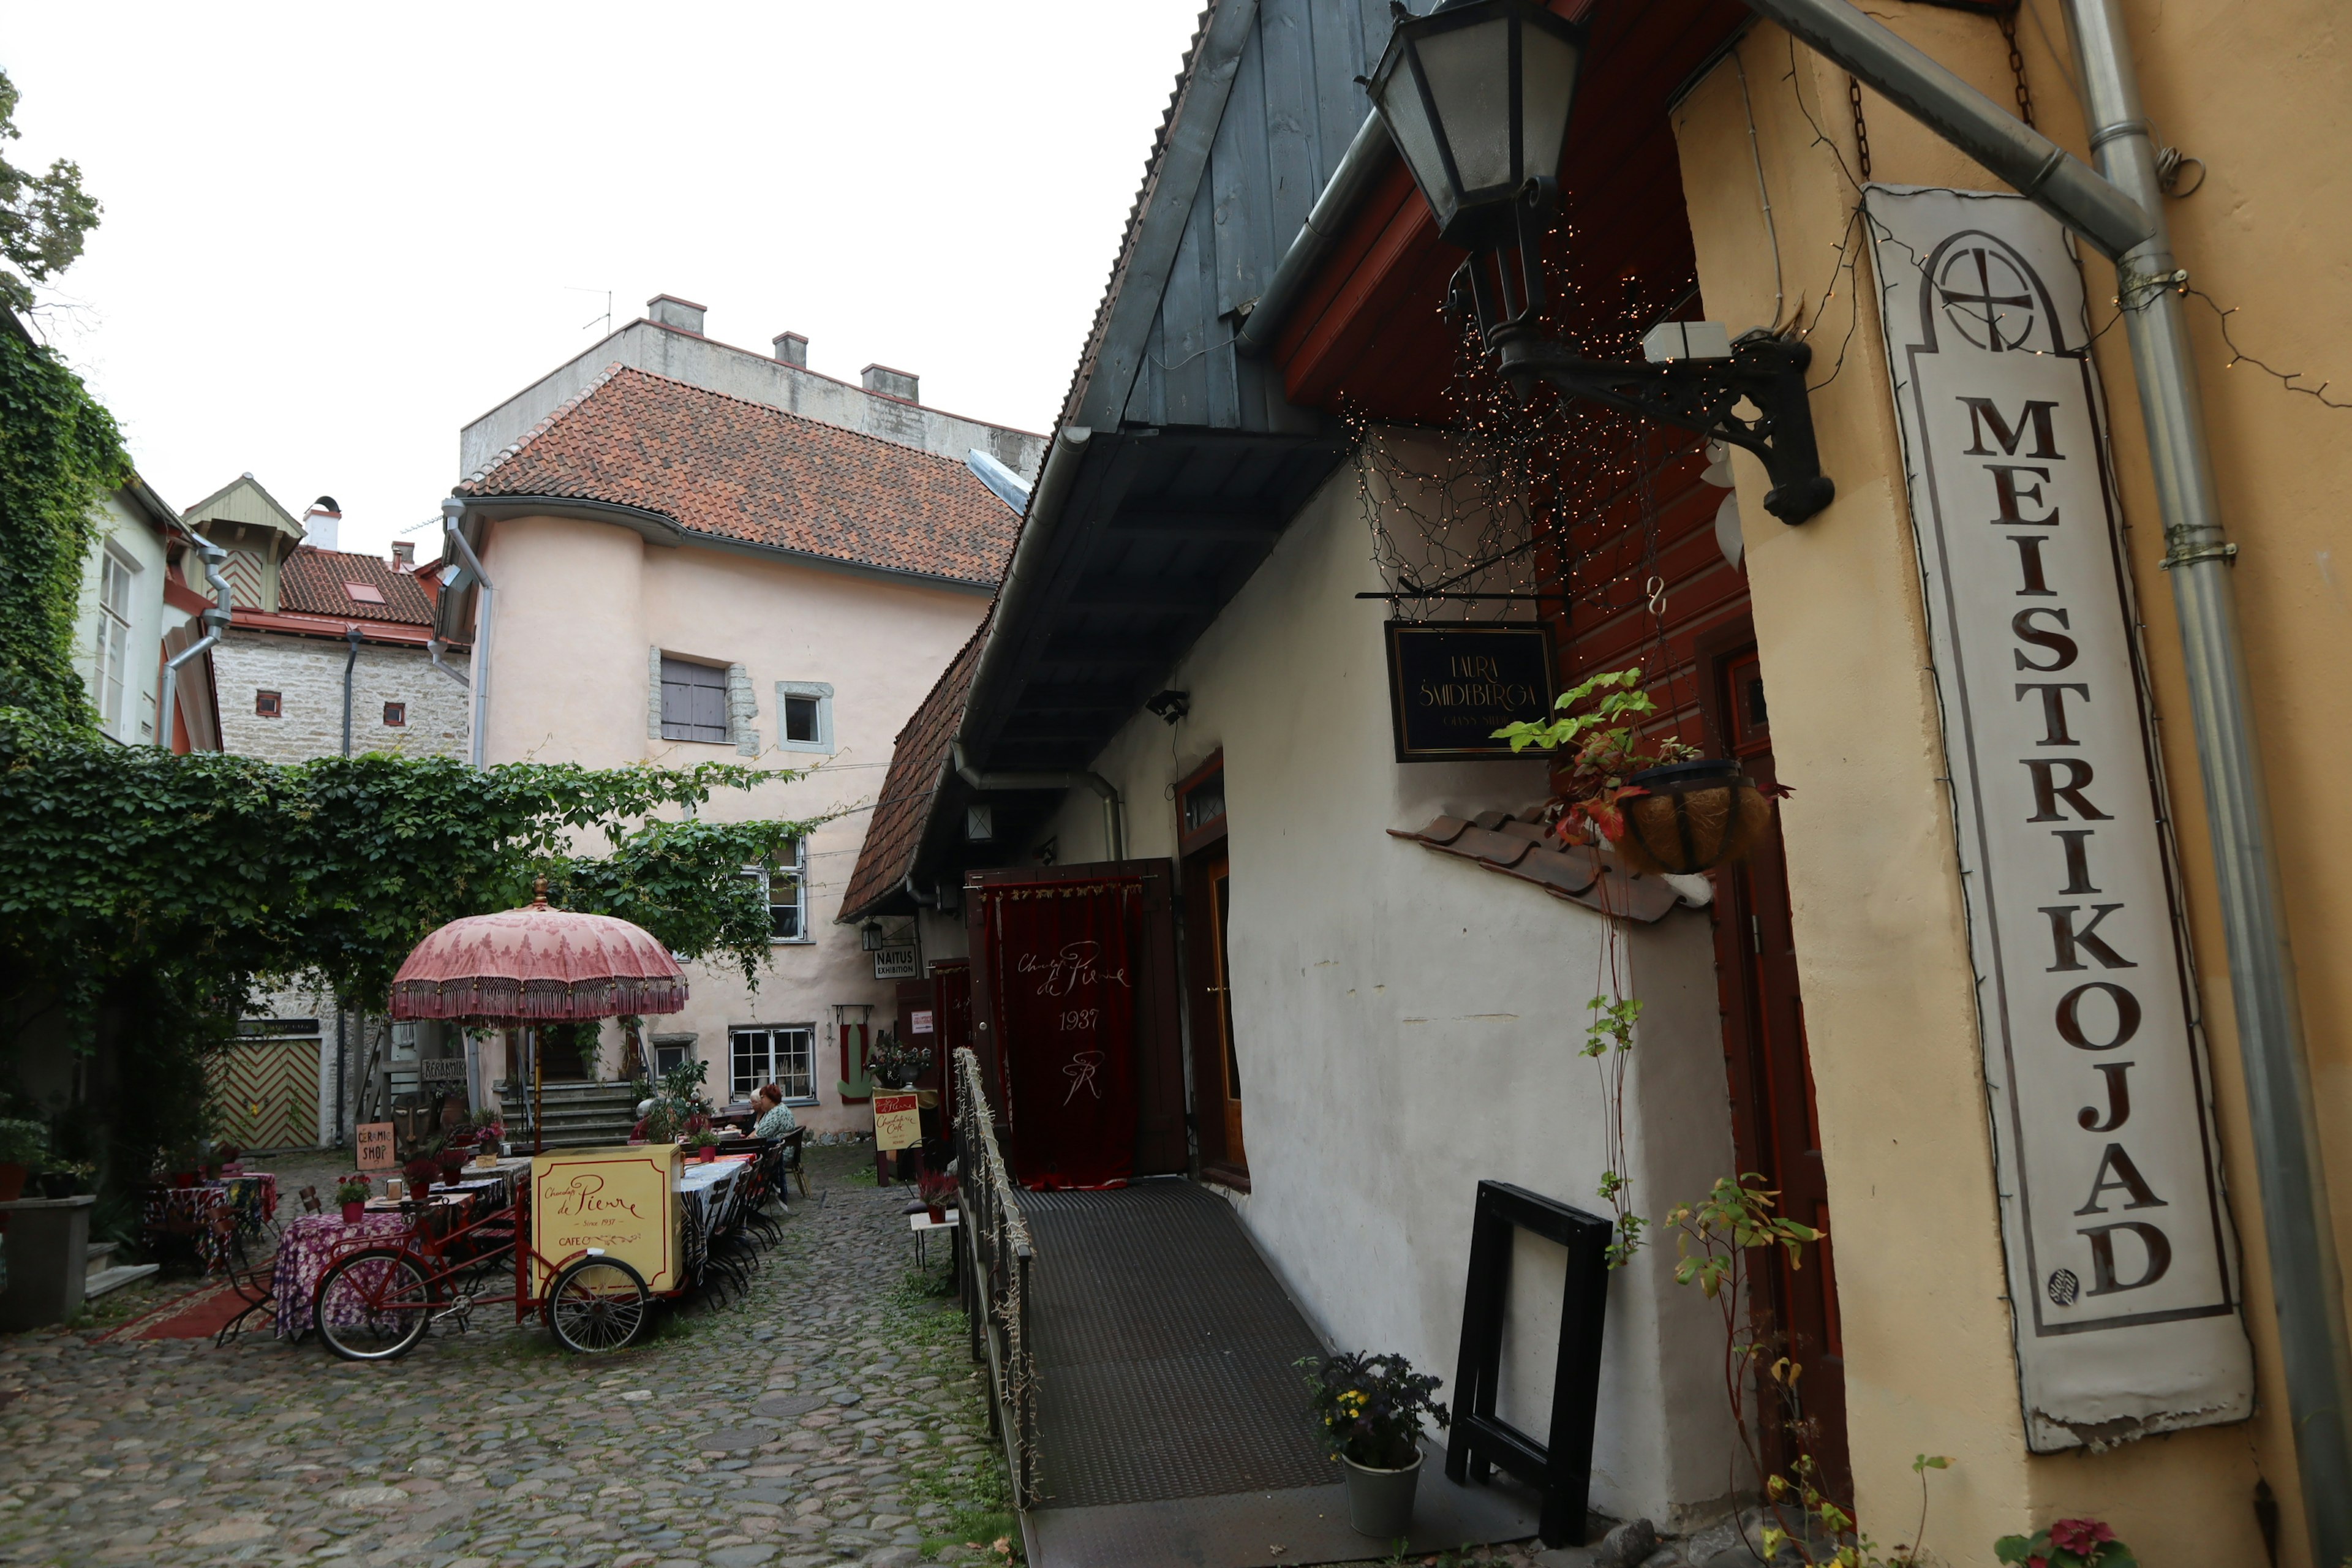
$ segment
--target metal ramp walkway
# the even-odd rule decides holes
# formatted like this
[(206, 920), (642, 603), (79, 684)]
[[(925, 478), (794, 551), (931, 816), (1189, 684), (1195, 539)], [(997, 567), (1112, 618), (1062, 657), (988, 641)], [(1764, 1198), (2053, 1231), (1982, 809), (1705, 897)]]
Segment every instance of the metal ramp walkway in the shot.
[[(1388, 1556), (1389, 1550), (1348, 1528), (1344, 1486), (1314, 1436), (1299, 1360), (1323, 1349), (1224, 1201), (1185, 1180), (1154, 1180), (1111, 1191), (1019, 1194), (1036, 1252), (1030, 1278), (1029, 1333), (1035, 1377), (1035, 1491), (1023, 1525), (1034, 1568), (1241, 1568), (1244, 1564), (1331, 1563)], [(1537, 1499), (1513, 1484), (1454, 1488), (1433, 1451), (1423, 1472), (1412, 1549), (1430, 1550), (1527, 1538), (1536, 1533)]]

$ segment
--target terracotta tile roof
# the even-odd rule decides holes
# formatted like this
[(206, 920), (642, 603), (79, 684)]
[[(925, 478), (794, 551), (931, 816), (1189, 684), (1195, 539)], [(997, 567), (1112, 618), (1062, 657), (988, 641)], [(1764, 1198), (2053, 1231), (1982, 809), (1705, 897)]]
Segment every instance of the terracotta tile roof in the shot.
[(1019, 521), (962, 463), (615, 363), (590, 386), (457, 488), (467, 497), (549, 496), (617, 503), (659, 513), (687, 531), (850, 563), (991, 586), (999, 582)]
[(1599, 911), (1653, 924), (1678, 906), (1703, 907), (1712, 897), (1712, 887), (1706, 877), (1663, 877), (1625, 870), (1614, 853), (1580, 846), (1561, 847), (1538, 822), (1501, 812), (1487, 812), (1471, 820), (1441, 815), (1418, 832), (1391, 829), (1389, 834), (1538, 886), (1553, 896)]
[(986, 618), (949, 666), (916, 712), (898, 733), (882, 791), (868, 823), (858, 861), (842, 906), (841, 921), (855, 920), (895, 890), (913, 867), (964, 707), (974, 666), (990, 624)]
[(396, 572), (388, 561), (373, 555), (326, 551), (299, 545), (280, 567), (278, 610), (283, 613), (318, 615), (351, 620), (384, 621), (429, 627), (434, 618), (432, 600), (415, 574)]

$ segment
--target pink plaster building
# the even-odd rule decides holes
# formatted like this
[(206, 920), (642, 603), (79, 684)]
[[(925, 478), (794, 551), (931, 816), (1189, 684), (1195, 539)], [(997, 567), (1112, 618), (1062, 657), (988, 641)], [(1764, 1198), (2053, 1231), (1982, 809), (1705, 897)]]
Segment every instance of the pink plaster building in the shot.
[[(1019, 523), (1010, 500), (1037, 467), (1038, 437), (924, 409), (911, 374), (870, 372), (863, 389), (707, 339), (664, 297), (655, 313), (599, 347), (629, 348), (628, 334), (687, 339), (661, 363), (705, 384), (637, 368), (650, 354), (641, 344), (588, 374), (576, 363), (517, 397), (544, 403), (551, 383), (571, 390), (524, 428), (512, 403), (468, 426), (467, 451), (480, 452), (484, 429), (522, 429), (457, 485), (439, 636), (472, 645), (469, 739), (476, 762), (572, 761), (592, 765), (750, 760), (809, 776), (712, 802), (709, 811), (799, 819), (840, 814), (808, 836), (787, 863), (764, 868), (775, 929), (771, 964), (755, 991), (718, 965), (695, 966), (688, 1010), (648, 1024), (659, 1064), (700, 1057), (714, 1099), (740, 1098), (770, 1079), (784, 1086), (801, 1121), (821, 1135), (870, 1127), (858, 1058), (868, 1029), (889, 1020), (894, 992), (856, 929), (835, 921), (891, 758), (893, 733), (981, 622)], [(617, 1030), (608, 1027), (600, 1057), (579, 1069), (589, 1079), (629, 1077)], [(939, 449), (977, 430), (969, 458)]]

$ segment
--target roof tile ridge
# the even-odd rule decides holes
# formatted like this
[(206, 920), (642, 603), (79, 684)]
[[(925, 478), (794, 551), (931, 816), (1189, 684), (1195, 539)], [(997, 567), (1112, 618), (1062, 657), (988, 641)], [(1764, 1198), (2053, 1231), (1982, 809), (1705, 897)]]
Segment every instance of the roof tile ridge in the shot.
[[(772, 405), (730, 394), (641, 368), (614, 365), (614, 369), (627, 368), (632, 375), (674, 386), (701, 396), (726, 401), (760, 414), (888, 448), (893, 453), (907, 453), (950, 468), (969, 471), (969, 465), (961, 460), (868, 433), (819, 419)], [(868, 393), (884, 400), (933, 413), (940, 412), (919, 403)], [(838, 384), (855, 391), (866, 391), (845, 382)]]
[(492, 472), (518, 456), (622, 373), (632, 368), (618, 360), (609, 363), (583, 390), (555, 407), (518, 439), (492, 456), (483, 465), (459, 480), (457, 489), (463, 489), (481, 484)]

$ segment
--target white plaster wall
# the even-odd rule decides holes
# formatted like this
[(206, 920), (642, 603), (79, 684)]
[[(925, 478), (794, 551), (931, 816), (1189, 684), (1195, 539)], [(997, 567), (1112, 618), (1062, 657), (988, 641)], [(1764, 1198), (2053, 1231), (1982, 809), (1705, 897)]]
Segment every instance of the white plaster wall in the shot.
[(463, 427), (459, 473), (472, 475), (616, 363), (961, 461), (971, 449), (983, 450), (1027, 479), (1034, 479), (1044, 453), (1043, 437), (868, 393), (863, 387), (786, 363), (767, 355), (641, 321), (631, 323)]
[[(1587, 999), (1597, 992), (1606, 928), (1598, 914), (1385, 833), (1541, 798), (1543, 764), (1515, 762), (1401, 766), (1392, 760), (1380, 604), (1351, 597), (1376, 587), (1353, 474), (1342, 470), (1300, 514), (1275, 552), (1170, 679), (1191, 693), (1191, 716), (1176, 730), (1139, 714), (1096, 762), (1128, 800), (1130, 854), (1172, 856), (1177, 832), (1170, 784), (1223, 747), (1233, 869), (1232, 984), (1252, 1193), (1234, 1201), (1305, 1311), (1335, 1347), (1397, 1351), (1453, 1384), (1476, 1182), (1497, 1178), (1599, 1214), (1604, 1104), (1594, 1063), (1579, 1055)], [(1609, 1513), (1676, 1522), (1725, 1492), (1732, 1437), (1720, 1391), (1720, 1321), (1698, 1292), (1672, 1283), (1673, 1242), (1663, 1237), (1612, 1279), (1592, 1504)], [(1632, 989), (1647, 1003), (1624, 1098), (1633, 1206), (1654, 1219), (1733, 1168), (1708, 917), (1680, 910), (1627, 933)], [(1524, 1242), (1503, 1414), (1539, 1436), (1547, 1426), (1564, 1254)], [(1104, 833), (1093, 797), (1072, 795), (1053, 825), (1063, 863), (1101, 857)]]
[[(226, 752), (288, 763), (341, 754), (343, 677), (349, 648), (342, 640), (234, 630), (213, 651)], [(352, 746), (354, 755), (377, 751), (414, 756), (463, 756), (467, 750), (467, 695), (454, 680), (430, 666), (424, 648), (362, 644), (352, 674)], [(268, 718), (257, 714), (257, 692), (273, 689), (280, 694), (280, 717)], [(384, 704), (393, 700), (406, 704), (406, 724), (395, 727), (383, 723)]]
[[(648, 1021), (648, 1033), (692, 1033), (715, 1092), (727, 1090), (729, 1028), (744, 1025), (814, 1025), (818, 1105), (795, 1113), (819, 1133), (871, 1127), (869, 1108), (840, 1102), (836, 1005), (879, 1026), (895, 1017), (895, 983), (876, 980), (856, 928), (835, 924), (897, 732), (978, 624), (988, 601), (981, 594), (712, 551), (656, 546), (615, 525), (535, 516), (493, 523), (483, 563), (497, 587), (485, 761), (576, 761), (604, 767), (647, 760), (683, 767), (702, 762), (746, 763), (733, 742), (697, 743), (647, 738), (648, 651), (748, 668), (761, 746), (754, 766), (805, 775), (715, 797), (703, 811), (712, 820), (828, 818), (808, 837), (808, 942), (776, 944), (755, 989), (738, 971), (703, 963), (689, 968), (691, 1001), (681, 1014)], [(834, 688), (831, 756), (778, 750), (777, 681), (824, 682)], [(608, 1026), (605, 1062), (618, 1064), (617, 1031)]]
[(131, 579), (125, 691), (121, 722), (109, 733), (126, 744), (153, 743), (156, 734), (161, 662), (160, 645), (166, 626), (163, 596), (168, 568), (163, 540), (112, 491), (108, 494), (96, 510), (99, 537), (84, 560), (72, 659), (93, 712), (101, 700), (96, 679), (101, 563), (109, 543), (138, 570)]

